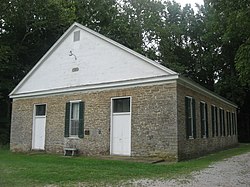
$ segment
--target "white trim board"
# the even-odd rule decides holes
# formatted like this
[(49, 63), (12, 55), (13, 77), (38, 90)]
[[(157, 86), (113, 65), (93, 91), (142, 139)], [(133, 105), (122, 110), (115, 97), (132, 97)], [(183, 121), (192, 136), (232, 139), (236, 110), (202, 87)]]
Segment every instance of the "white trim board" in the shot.
[(15, 98), (32, 97), (39, 96), (56, 94), (73, 92), (82, 91), (96, 90), (103, 89), (122, 88), (130, 86), (135, 87), (133, 86), (138, 86), (146, 84), (156, 84), (161, 83), (168, 81), (175, 80), (179, 77), (176, 75), (170, 75), (166, 76), (162, 76), (149, 78), (141, 79), (135, 79), (127, 81), (108, 82), (106, 83), (97, 84), (83, 85), (74, 87), (70, 87), (58, 89), (49, 90), (33, 91), (35, 92), (23, 93), (14, 95), (10, 95), (10, 98)]
[(77, 27), (101, 39), (125, 51), (141, 59), (147, 63), (159, 69), (164, 71), (169, 74), (173, 75), (177, 75), (179, 74), (175, 72), (150, 59), (116, 42), (84, 26), (76, 22), (70, 26), (67, 30), (55, 43), (46, 53), (31, 70), (21, 81), (14, 89), (9, 95), (12, 98), (16, 97), (15, 96), (15, 94), (18, 90), (28, 79), (39, 67), (54, 51), (67, 37), (73, 30)]

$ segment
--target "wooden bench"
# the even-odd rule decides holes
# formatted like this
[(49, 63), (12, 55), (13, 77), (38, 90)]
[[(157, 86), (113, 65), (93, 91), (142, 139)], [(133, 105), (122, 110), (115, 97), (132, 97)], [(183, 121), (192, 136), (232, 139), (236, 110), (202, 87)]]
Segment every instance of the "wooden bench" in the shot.
[(78, 153), (78, 149), (76, 148), (64, 148), (64, 156), (66, 156), (68, 152), (72, 153), (69, 155), (73, 156), (77, 154)]

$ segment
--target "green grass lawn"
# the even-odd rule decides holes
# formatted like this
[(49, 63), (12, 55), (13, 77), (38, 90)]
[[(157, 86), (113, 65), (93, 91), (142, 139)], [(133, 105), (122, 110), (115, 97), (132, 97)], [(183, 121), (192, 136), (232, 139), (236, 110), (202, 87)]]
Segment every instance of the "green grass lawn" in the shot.
[(5, 148), (0, 149), (0, 186), (42, 186), (47, 185), (70, 186), (78, 186), (79, 183), (89, 186), (102, 186), (106, 184), (117, 184), (120, 182), (134, 179), (145, 178), (155, 179), (158, 178), (174, 178), (184, 174), (188, 174), (193, 171), (205, 168), (213, 162), (236, 155), (248, 152), (250, 151), (250, 144), (241, 144), (239, 147), (209, 155), (201, 158), (177, 163), (161, 164), (154, 164), (124, 161), (110, 160), (104, 160), (88, 157), (64, 157), (60, 155), (46, 154), (38, 154), (12, 153)]

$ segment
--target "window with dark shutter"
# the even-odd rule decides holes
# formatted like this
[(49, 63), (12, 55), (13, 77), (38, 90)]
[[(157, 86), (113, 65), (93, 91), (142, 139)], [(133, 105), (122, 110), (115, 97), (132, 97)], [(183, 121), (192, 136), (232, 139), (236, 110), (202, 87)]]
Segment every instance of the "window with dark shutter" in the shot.
[(215, 107), (215, 122), (214, 120), (215, 126), (215, 135), (218, 136), (219, 135), (219, 131), (218, 120), (218, 109), (219, 108)]
[(83, 138), (84, 134), (84, 102), (74, 101), (70, 102), (67, 102), (66, 104), (65, 117), (65, 127), (64, 136), (67, 137), (76, 137)]
[(230, 118), (229, 111), (226, 111), (227, 127), (227, 136), (231, 135), (230, 134)]
[(219, 110), (220, 124), (220, 136), (223, 136), (224, 134), (224, 121), (223, 110), (221, 107)]
[(193, 137), (195, 140), (196, 136), (196, 105), (195, 100), (196, 99), (192, 98), (192, 109), (193, 119), (192, 120), (193, 124), (192, 122), (193, 126), (192, 130), (193, 132)]
[(211, 114), (212, 128), (212, 136), (215, 137), (213, 136), (218, 136), (218, 122), (217, 107), (213, 105), (211, 107)]
[(224, 110), (222, 110), (222, 114), (223, 124), (223, 136), (226, 136), (226, 132), (225, 119), (225, 114)]
[(215, 108), (212, 104), (211, 109), (211, 115), (212, 129), (212, 137), (216, 136), (215, 135), (215, 126), (214, 119), (215, 119), (214, 108)]
[(196, 125), (195, 120), (196, 122), (195, 107), (195, 100), (191, 97), (187, 97), (189, 96), (185, 97), (185, 117), (186, 121), (185, 119), (186, 129), (186, 135), (187, 139), (192, 138), (196, 138)]
[(237, 133), (237, 124), (236, 119), (236, 115), (233, 111), (232, 116), (232, 123), (233, 133), (231, 134), (236, 135)]
[(83, 138), (84, 136), (84, 113), (85, 107), (84, 102), (80, 102), (79, 105), (79, 123), (78, 136), (79, 138)]
[(231, 112), (229, 112), (229, 134), (231, 137), (232, 133), (232, 123)]
[(226, 133), (225, 127), (226, 129), (225, 124), (225, 118), (224, 109), (222, 108), (219, 109), (219, 114), (220, 128), (220, 134), (221, 136), (225, 136), (225, 131)]
[(207, 109), (207, 104), (204, 102), (200, 102), (200, 112), (201, 128), (201, 137), (203, 138), (207, 138), (208, 136), (208, 123), (207, 116), (208, 118)]
[(70, 116), (70, 103), (68, 102), (66, 103), (65, 116), (65, 126), (64, 135), (65, 137), (69, 137), (69, 130)]
[(205, 109), (206, 123), (206, 137), (208, 138), (209, 133), (208, 128), (208, 113), (207, 104), (205, 104)]

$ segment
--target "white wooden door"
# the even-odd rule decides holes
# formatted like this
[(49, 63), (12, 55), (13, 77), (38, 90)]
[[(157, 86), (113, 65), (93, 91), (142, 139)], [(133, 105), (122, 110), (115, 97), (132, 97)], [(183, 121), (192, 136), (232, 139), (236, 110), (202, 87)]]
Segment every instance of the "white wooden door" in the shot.
[(111, 154), (114, 155), (121, 155), (130, 156), (131, 154), (131, 112), (130, 101), (130, 97), (126, 97), (128, 98), (117, 98), (112, 100), (112, 110), (111, 139)]
[(46, 104), (42, 104), (38, 105), (35, 105), (34, 110), (33, 128), (32, 143), (32, 149), (40, 150), (44, 150), (45, 148), (45, 135), (46, 117)]

